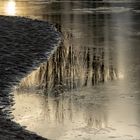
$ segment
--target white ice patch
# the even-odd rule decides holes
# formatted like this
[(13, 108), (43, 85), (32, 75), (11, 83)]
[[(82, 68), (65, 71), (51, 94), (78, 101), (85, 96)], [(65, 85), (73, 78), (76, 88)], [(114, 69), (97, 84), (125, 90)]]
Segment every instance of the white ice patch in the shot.
[(134, 1), (132, 0), (103, 0), (103, 2), (112, 3), (130, 3)]
[(98, 13), (96, 12), (101, 13), (118, 13), (127, 12), (133, 10), (131, 8), (121, 7), (99, 7), (97, 8), (86, 8), (78, 9), (74, 9), (72, 10), (77, 12), (92, 13)]

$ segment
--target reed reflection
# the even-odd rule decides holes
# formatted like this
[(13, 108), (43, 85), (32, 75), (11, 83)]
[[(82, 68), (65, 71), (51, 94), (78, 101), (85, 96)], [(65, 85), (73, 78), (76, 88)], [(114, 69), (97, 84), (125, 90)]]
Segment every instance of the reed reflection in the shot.
[[(62, 33), (63, 39), (62, 43), (47, 62), (42, 64), (36, 71), (34, 71), (22, 80), (18, 88), (36, 88), (43, 89), (46, 94), (58, 92), (59, 91), (60, 93), (65, 91), (82, 87), (93, 86), (97, 84), (102, 83), (108, 80), (113, 80), (117, 78), (117, 72), (113, 57), (115, 57), (112, 50), (114, 48), (109, 43), (112, 39), (111, 32), (109, 28), (110, 18), (108, 15), (100, 14), (82, 14), (74, 13), (73, 9), (78, 7), (84, 10), (84, 7), (88, 7), (92, 6), (97, 7), (104, 6), (104, 3), (95, 3), (91, 1), (87, 2), (73, 3), (75, 2), (52, 2), (50, 5), (49, 3), (42, 5), (43, 1), (42, 3), (36, 4), (35, 9), (38, 8), (42, 19), (47, 20), (55, 24), (58, 30)], [(32, 16), (32, 17), (37, 14), (34, 10), (21, 10), (26, 12)], [(22, 3), (29, 6), (23, 6), (23, 8), (30, 8), (29, 3), (25, 2)], [(17, 2), (18, 7), (20, 7), (21, 2)], [(30, 5), (34, 5), (34, 2), (30, 2)], [(110, 35), (106, 33), (110, 31)], [(108, 6), (110, 4), (105, 4)]]
[[(48, 132), (44, 133), (47, 135), (51, 129), (50, 130), (47, 128), (52, 127), (57, 127), (64, 126), (62, 127), (68, 126), (67, 130), (68, 129), (71, 129), (71, 125), (75, 127), (75, 129), (79, 127), (82, 128), (82, 127), (89, 128), (94, 128), (95, 130), (99, 130), (108, 126), (107, 113), (108, 112), (105, 112), (106, 109), (104, 105), (104, 101), (103, 100), (101, 104), (96, 104), (95, 102), (89, 103), (86, 99), (82, 97), (78, 97), (75, 95), (67, 97), (68, 92), (63, 94), (57, 98), (52, 97), (48, 96), (40, 96), (39, 94), (35, 94), (30, 92), (19, 91), (15, 91), (15, 99), (16, 103), (14, 106), (15, 110), (13, 112), (16, 121), (21, 123), (19, 124), (23, 125), (27, 125), (27, 128), (34, 131), (38, 125), (48, 131)], [(35, 106), (34, 104), (33, 106), (32, 102), (36, 102)], [(22, 107), (22, 111), (20, 111), (21, 109)], [(30, 119), (30, 124), (29, 122)]]
[(97, 48), (93, 47), (82, 46), (78, 47), (74, 47), (72, 44), (66, 45), (69, 40), (73, 37), (72, 34), (67, 33), (64, 37), (64, 41), (61, 45), (47, 62), (42, 64), (41, 65), (36, 71), (34, 71), (22, 80), (20, 84), (19, 83), (19, 88), (39, 88), (44, 89), (47, 93), (49, 92), (53, 92), (53, 93), (59, 90), (60, 94), (63, 91), (68, 91), (66, 90), (74, 89), (86, 86), (93, 86), (97, 84), (102, 83), (109, 80), (113, 80), (117, 78), (117, 74), (116, 70), (113, 66), (112, 62), (109, 61), (111, 60), (105, 60), (107, 54), (105, 54), (104, 48), (98, 47)]

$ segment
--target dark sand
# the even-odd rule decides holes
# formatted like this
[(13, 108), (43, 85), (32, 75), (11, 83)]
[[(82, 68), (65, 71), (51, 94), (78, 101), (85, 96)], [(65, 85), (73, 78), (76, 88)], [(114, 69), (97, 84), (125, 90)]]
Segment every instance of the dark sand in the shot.
[(12, 87), (17, 84), (20, 80), (22, 78), (27, 74), (38, 66), (42, 62), (46, 61), (51, 54), (54, 49), (59, 45), (60, 39), (60, 35), (55, 29), (53, 26), (46, 22), (35, 20), (28, 19), (24, 18), (14, 17), (10, 17), (0, 16), (0, 140), (24, 140), (45, 139), (37, 135), (26, 130), (15, 122), (12, 121), (11, 111), (11, 107), (14, 103), (13, 99), (13, 95), (10, 94)]

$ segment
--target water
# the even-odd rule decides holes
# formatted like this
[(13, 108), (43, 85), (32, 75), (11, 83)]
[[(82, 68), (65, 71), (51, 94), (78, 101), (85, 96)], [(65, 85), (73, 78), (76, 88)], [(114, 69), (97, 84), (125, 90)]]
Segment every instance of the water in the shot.
[(22, 125), (27, 126), (27, 129), (32, 131), (47, 138), (61, 140), (100, 140), (104, 139), (107, 140), (111, 139), (124, 140), (135, 140), (140, 139), (140, 109), (139, 105), (140, 97), (140, 61), (139, 48), (140, 40), (140, 21), (139, 17), (140, 11), (140, 2), (137, 0), (133, 1), (129, 0), (111, 1), (53, 1), (37, 0), (31, 1), (27, 0), (23, 1), (6, 0), (0, 2), (0, 13), (4, 15), (13, 15), (29, 17), (35, 19), (35, 18), (48, 21), (54, 24), (62, 34), (63, 38), (63, 41), (61, 45), (47, 62), (42, 64), (38, 69), (25, 77), (14, 92), (15, 98), (15, 103), (13, 112), (16, 121)]

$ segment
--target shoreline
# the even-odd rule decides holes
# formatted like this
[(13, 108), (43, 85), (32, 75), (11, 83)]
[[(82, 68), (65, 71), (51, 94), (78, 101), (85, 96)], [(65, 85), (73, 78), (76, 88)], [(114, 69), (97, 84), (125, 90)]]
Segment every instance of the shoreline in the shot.
[(22, 78), (27, 74), (31, 72), (32, 70), (37, 68), (39, 65), (47, 60), (59, 45), (61, 39), (60, 38), (60, 33), (58, 33), (54, 27), (47, 22), (45, 21), (34, 20), (22, 17), (18, 17), (2, 16), (0, 14), (0, 125), (0, 139), (7, 140), (15, 140), (26, 139), (24, 140), (36, 139), (41, 140), (46, 139), (39, 136), (38, 135), (26, 130), (21, 126), (15, 122), (12, 121), (11, 111), (11, 107), (14, 103), (13, 96), (10, 92), (12, 89), (12, 87), (16, 85), (20, 80)]

